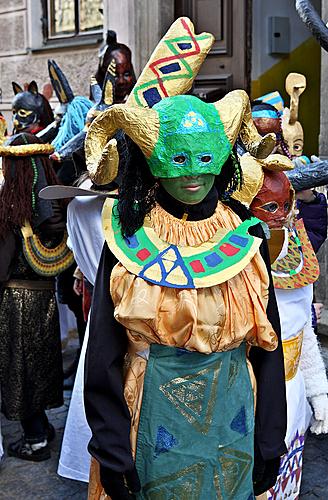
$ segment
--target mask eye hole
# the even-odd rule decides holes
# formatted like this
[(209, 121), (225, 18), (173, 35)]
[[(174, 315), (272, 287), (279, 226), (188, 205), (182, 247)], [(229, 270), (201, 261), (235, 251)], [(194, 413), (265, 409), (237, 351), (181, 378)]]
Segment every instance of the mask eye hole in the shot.
[(23, 118), (24, 118), (28, 117), (31, 113), (32, 115), (32, 111), (25, 110), (23, 109), (19, 109), (17, 115)]
[(262, 209), (270, 213), (276, 213), (279, 208), (278, 203), (276, 202), (271, 202), (266, 204), (265, 204), (260, 207)]
[(289, 202), (285, 202), (284, 206), (284, 210), (285, 212), (289, 212), (291, 208), (291, 204)]
[(175, 164), (181, 165), (185, 164), (187, 159), (185, 154), (179, 154), (178, 155), (174, 155), (172, 159)]
[(200, 161), (203, 163), (210, 163), (212, 160), (212, 155), (208, 154), (205, 154), (200, 157)]

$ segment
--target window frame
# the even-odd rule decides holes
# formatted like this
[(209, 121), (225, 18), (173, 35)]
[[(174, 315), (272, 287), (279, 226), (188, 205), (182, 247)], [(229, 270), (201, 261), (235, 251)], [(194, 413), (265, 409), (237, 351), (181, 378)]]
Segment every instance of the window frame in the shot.
[(80, 15), (79, 0), (74, 0), (74, 17), (75, 31), (71, 33), (63, 33), (56, 35), (51, 35), (51, 29), (54, 22), (51, 18), (51, 0), (41, 0), (42, 16), (42, 26), (43, 42), (45, 45), (56, 44), (62, 42), (70, 43), (68, 41), (75, 41), (85, 39), (85, 41), (90, 40), (94, 41), (96, 37), (99, 42), (99, 35), (103, 35), (103, 24), (99, 29), (95, 29), (88, 31), (80, 31)]

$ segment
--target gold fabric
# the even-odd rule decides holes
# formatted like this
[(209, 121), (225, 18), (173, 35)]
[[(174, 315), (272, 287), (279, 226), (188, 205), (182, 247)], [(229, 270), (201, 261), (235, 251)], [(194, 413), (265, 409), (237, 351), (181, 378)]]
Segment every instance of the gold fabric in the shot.
[(303, 338), (303, 330), (296, 335), (296, 336), (284, 341), (283, 342), (284, 363), (285, 369), (285, 380), (287, 381), (292, 380), (295, 376), (297, 372), (299, 364), (301, 354)]
[[(180, 289), (164, 287), (152, 284), (132, 274), (119, 262), (112, 271), (110, 289), (114, 304), (116, 319), (127, 328), (129, 338), (139, 352), (153, 342), (171, 346), (183, 347), (200, 352), (209, 353), (235, 348), (239, 346), (243, 340), (269, 350), (274, 350), (277, 345), (277, 338), (266, 316), (266, 308), (268, 297), (268, 277), (265, 265), (258, 251), (243, 271), (228, 281), (208, 288), (188, 289)], [(163, 224), (156, 229), (161, 237), (169, 237), (171, 241), (179, 242), (180, 238), (185, 242), (193, 237), (196, 244), (209, 238), (208, 229), (208, 219), (197, 223), (186, 222), (172, 226), (170, 233), (165, 226), (165, 216), (169, 227), (169, 215), (162, 216)], [(216, 225), (224, 229), (235, 229), (241, 222), (239, 217), (227, 207), (223, 208), (219, 202), (220, 209), (215, 212)], [(165, 212), (157, 207), (158, 214)]]
[(222, 221), (225, 220), (232, 225), (234, 221), (231, 218), (232, 211), (222, 203), (218, 202), (217, 208), (212, 216), (206, 219), (198, 221), (191, 221), (179, 219), (166, 212), (158, 203), (152, 210), (149, 219), (151, 226), (159, 238), (171, 244), (175, 245), (193, 247), (198, 246), (214, 237), (215, 234), (221, 230), (224, 236), (227, 232), (222, 230)]

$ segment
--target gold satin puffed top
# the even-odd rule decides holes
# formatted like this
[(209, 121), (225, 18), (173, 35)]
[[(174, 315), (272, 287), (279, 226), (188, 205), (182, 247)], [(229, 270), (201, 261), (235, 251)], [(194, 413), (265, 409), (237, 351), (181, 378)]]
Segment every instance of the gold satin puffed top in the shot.
[[(132, 274), (120, 263), (116, 264), (111, 274), (110, 291), (115, 309), (115, 318), (126, 327), (132, 351), (143, 351), (152, 343), (185, 348), (207, 354), (236, 348), (245, 340), (251, 345), (259, 346), (267, 350), (274, 350), (277, 346), (277, 337), (266, 315), (269, 280), (265, 264), (258, 251), (253, 259), (238, 275), (224, 283), (207, 288), (189, 289), (181, 289), (158, 286)], [(200, 221), (183, 221), (175, 218), (158, 205), (150, 213), (153, 229), (161, 239), (177, 245), (182, 241), (197, 246), (211, 238), (215, 229), (235, 229), (241, 222), (238, 216), (228, 207), (218, 201), (218, 206), (211, 218)]]

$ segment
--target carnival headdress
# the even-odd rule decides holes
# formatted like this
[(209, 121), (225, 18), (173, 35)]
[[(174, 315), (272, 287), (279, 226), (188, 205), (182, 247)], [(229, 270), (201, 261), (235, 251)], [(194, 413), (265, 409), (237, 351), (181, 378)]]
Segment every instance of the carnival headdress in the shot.
[(155, 50), (128, 99), (126, 104), (115, 105), (97, 117), (89, 128), (85, 144), (85, 149), (89, 174), (95, 184), (107, 184), (117, 176), (118, 156), (114, 134), (120, 128), (140, 147), (148, 162), (152, 175), (160, 177), (174, 177), (199, 173), (218, 173), (231, 152), (232, 147), (239, 133), (247, 149), (256, 156), (265, 157), (271, 152), (275, 142), (274, 136), (260, 137), (252, 121), (248, 95), (243, 91), (233, 91), (215, 104), (207, 104), (192, 96), (183, 96), (191, 87), (193, 81), (214, 40), (213, 36), (208, 33), (195, 34), (191, 21), (187, 18), (181, 18), (175, 21)]

